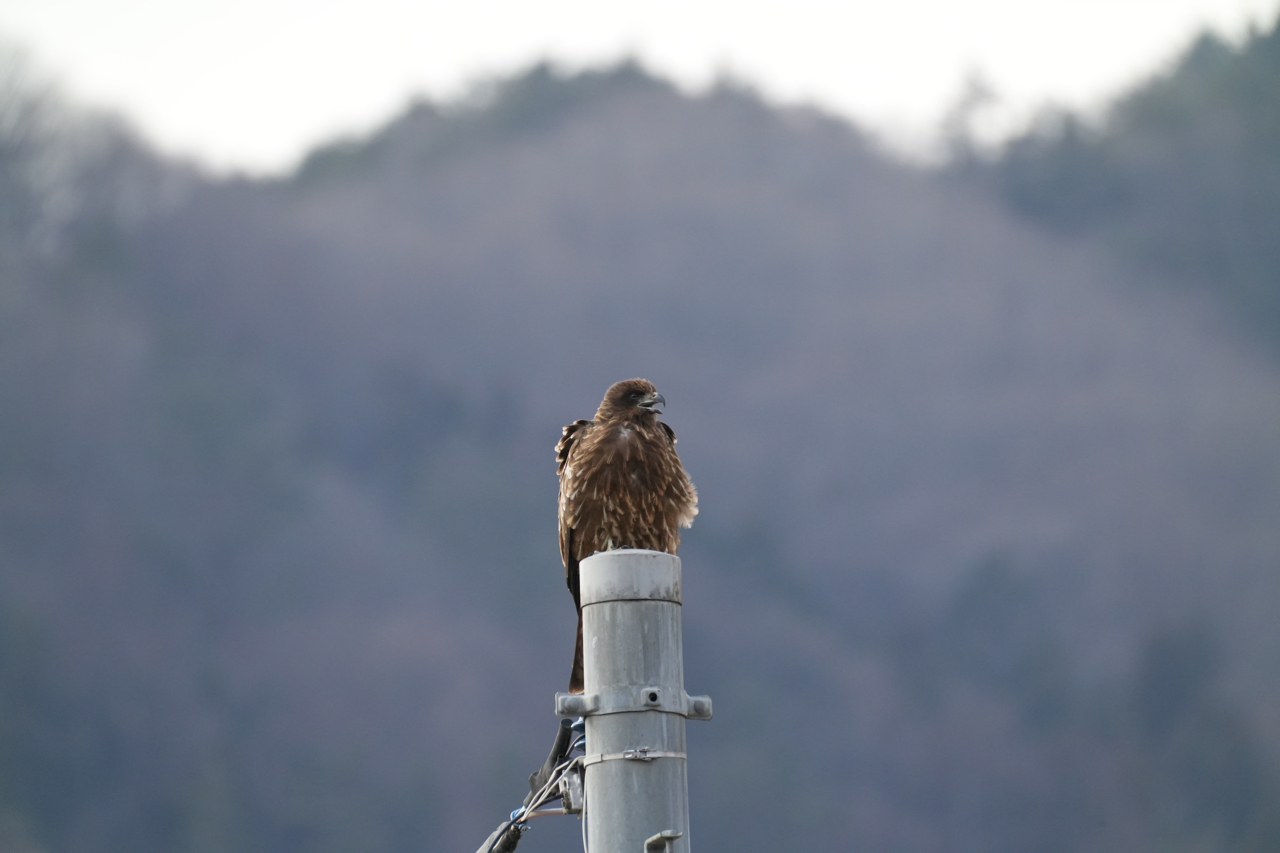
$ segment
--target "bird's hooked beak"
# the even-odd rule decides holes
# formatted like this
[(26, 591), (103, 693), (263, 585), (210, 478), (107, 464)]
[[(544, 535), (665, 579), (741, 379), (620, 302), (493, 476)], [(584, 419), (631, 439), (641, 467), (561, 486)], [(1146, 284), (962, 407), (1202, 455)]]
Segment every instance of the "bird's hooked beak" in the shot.
[(659, 413), (661, 413), (661, 409), (657, 408), (660, 404), (664, 406), (666, 402), (664, 397), (659, 393), (655, 392), (640, 399), (637, 405), (641, 408)]

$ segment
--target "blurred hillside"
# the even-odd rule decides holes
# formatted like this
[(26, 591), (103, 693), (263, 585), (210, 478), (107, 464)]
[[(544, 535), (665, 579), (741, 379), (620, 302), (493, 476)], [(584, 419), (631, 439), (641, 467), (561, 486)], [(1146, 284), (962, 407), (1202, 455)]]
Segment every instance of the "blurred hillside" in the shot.
[(1251, 33), (1243, 45), (1234, 46), (1209, 33), (1204, 34), (1167, 70), (1117, 100), (1098, 120), (1065, 112), (1047, 111), (1032, 129), (1006, 146), (996, 158), (968, 165), (1020, 215), (1057, 232), (1104, 242), (1136, 267), (1154, 271), (1168, 281), (1209, 292), (1233, 307), (1276, 346), (1280, 341), (1280, 202), (1280, 29)]
[[(685, 544), (687, 686), (715, 697), (716, 720), (691, 726), (692, 820), (699, 850), (1060, 851), (1277, 850), (1280, 828), (1280, 363), (1223, 308), (1236, 297), (1185, 287), (1182, 230), (1210, 246), (1201, 206), (1245, 203), (1185, 177), (1179, 159), (1143, 160), (1151, 180), (1126, 183), (1126, 212), (1055, 215), (1053, 189), (1019, 177), (1066, 142), (1037, 130), (996, 159), (936, 174), (886, 160), (850, 125), (814, 111), (774, 107), (733, 86), (691, 97), (630, 64), (571, 76), (542, 65), (453, 103), (420, 102), (370, 137), (328, 143), (279, 181), (215, 180), (157, 158), (117, 123), (69, 110), (7, 63), (0, 106), (0, 851), (397, 851), (473, 848), (523, 796), (523, 779), (545, 757), (571, 650), (573, 617), (556, 549), (553, 445), (564, 422), (590, 415), (610, 381), (643, 374), (662, 389), (703, 509)], [(1170, 147), (1212, 144), (1218, 94), (1174, 99), (1199, 120), (1143, 131)], [(1261, 234), (1280, 145), (1250, 147), (1250, 205), (1230, 210)], [(539, 823), (520, 850), (577, 849), (576, 822)], [(1218, 58), (1260, 69), (1274, 31)], [(1117, 106), (1162, 98), (1194, 59)], [(1182, 209), (1143, 195), (1176, 184), (1192, 197)]]

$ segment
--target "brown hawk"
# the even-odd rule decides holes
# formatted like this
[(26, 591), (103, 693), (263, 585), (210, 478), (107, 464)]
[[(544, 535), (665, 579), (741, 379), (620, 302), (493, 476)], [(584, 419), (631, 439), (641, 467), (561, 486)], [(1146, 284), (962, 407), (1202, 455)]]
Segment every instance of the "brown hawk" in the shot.
[(698, 511), (696, 489), (685, 472), (675, 449), (676, 437), (671, 428), (656, 418), (666, 401), (649, 380), (636, 378), (612, 384), (592, 420), (578, 420), (564, 428), (556, 449), (559, 484), (559, 543), (568, 586), (578, 610), (577, 638), (568, 692), (583, 692), (583, 631), (578, 563), (596, 552), (622, 548), (650, 549), (676, 554), (680, 540), (679, 527), (689, 527)]

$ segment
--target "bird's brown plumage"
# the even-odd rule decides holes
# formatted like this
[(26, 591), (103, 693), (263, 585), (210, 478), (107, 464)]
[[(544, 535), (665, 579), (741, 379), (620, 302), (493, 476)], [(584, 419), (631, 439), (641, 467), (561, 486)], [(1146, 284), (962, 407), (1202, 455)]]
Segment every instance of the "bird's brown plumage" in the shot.
[(579, 420), (565, 427), (556, 448), (559, 481), (559, 536), (567, 583), (579, 612), (577, 638), (569, 692), (583, 691), (581, 600), (578, 562), (596, 552), (621, 548), (638, 548), (677, 553), (680, 527), (689, 527), (697, 511), (697, 494), (675, 450), (676, 438), (671, 428), (657, 419), (657, 404), (666, 403), (649, 380), (632, 378), (610, 386), (593, 420)]

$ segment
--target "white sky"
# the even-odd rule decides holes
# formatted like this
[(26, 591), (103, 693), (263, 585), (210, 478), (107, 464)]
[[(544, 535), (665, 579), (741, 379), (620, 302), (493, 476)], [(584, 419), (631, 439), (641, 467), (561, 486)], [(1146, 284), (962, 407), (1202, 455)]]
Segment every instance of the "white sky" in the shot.
[(27, 48), (35, 64), (76, 100), (122, 112), (163, 150), (195, 156), (214, 167), (264, 171), (289, 166), (312, 144), (338, 134), (370, 128), (397, 112), (412, 94), (450, 96), (481, 76), (509, 72), (548, 56), (574, 67), (632, 55), (690, 88), (703, 86), (723, 72), (754, 84), (774, 101), (815, 103), (916, 146), (958, 95), (966, 77), (976, 70), (1000, 95), (1006, 122), (1047, 101), (1078, 106), (1095, 103), (1167, 62), (1204, 26), (1238, 39), (1252, 22), (1268, 28), (1274, 23), (1280, 0), (906, 0), (879, 2), (816, 0), (647, 0), (641, 4), (600, 0), (198, 0), (0, 0), (0, 36)]

